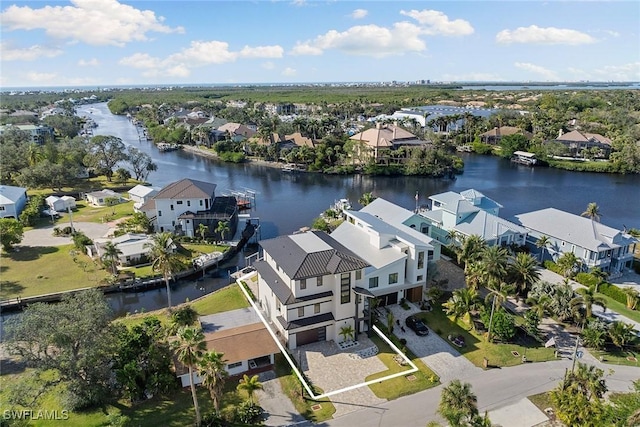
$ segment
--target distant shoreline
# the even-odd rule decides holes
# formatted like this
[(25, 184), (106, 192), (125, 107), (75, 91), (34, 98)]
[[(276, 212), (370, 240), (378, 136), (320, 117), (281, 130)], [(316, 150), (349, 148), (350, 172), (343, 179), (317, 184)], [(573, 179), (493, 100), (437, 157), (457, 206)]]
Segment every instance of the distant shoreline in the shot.
[[(183, 150), (198, 155), (209, 158), (214, 159), (220, 160), (218, 155), (209, 151), (204, 150), (196, 146), (182, 145)], [(248, 163), (270, 167), (275, 168), (281, 168), (282, 164), (278, 162), (274, 162), (270, 161), (251, 158), (246, 158), (243, 163)]]

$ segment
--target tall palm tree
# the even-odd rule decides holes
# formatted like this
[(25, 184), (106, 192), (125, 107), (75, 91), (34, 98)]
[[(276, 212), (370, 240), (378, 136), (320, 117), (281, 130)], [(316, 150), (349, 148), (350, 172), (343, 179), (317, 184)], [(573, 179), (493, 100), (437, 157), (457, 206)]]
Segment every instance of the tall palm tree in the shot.
[(179, 329), (177, 336), (178, 339), (172, 343), (175, 352), (178, 360), (185, 365), (188, 369), (190, 385), (196, 417), (196, 426), (200, 426), (201, 422), (201, 417), (197, 397), (195, 385), (193, 381), (193, 369), (201, 358), (206, 348), (203, 331), (199, 328), (189, 327), (184, 327)]
[(537, 262), (532, 255), (523, 253), (518, 253), (513, 261), (509, 266), (509, 271), (514, 283), (516, 284), (519, 295), (525, 296), (533, 284), (540, 279), (540, 273), (537, 269)]
[(501, 282), (506, 278), (509, 258), (508, 250), (499, 246), (495, 245), (486, 248), (482, 253), (480, 262), (481, 262), (485, 270), (485, 276), (489, 285), (493, 282)]
[(486, 304), (495, 297), (495, 303), (500, 307), (507, 299), (510, 296), (515, 292), (515, 285), (507, 283), (503, 281), (490, 281), (487, 287), (488, 293), (485, 299)]
[(204, 354), (198, 362), (199, 374), (202, 379), (202, 384), (209, 389), (216, 413), (219, 413), (219, 404), (224, 384), (224, 380), (228, 377), (228, 373), (225, 368), (226, 362), (223, 358), (224, 354), (215, 351), (211, 351)]
[(206, 234), (209, 230), (209, 227), (203, 223), (199, 223), (198, 228), (198, 232), (200, 235), (203, 242), (205, 239)]
[(258, 374), (248, 378), (248, 375), (244, 374), (237, 387), (238, 390), (243, 390), (247, 392), (249, 399), (250, 403), (254, 404), (253, 398), (255, 391), (263, 389), (263, 384), (259, 380)]
[(603, 310), (606, 310), (606, 301), (603, 297), (597, 296), (595, 292), (594, 286), (586, 288), (580, 288), (576, 290), (577, 295), (571, 302), (572, 307), (579, 308), (584, 308), (587, 319), (592, 317), (592, 309), (593, 305), (597, 305), (603, 308)]
[(103, 248), (103, 253), (101, 257), (101, 261), (106, 265), (110, 267), (111, 271), (114, 276), (118, 274), (117, 268), (118, 264), (119, 256), (122, 255), (122, 251), (111, 241), (105, 244)]
[(361, 195), (361, 196), (358, 200), (358, 201), (362, 206), (366, 206), (372, 202), (376, 199), (372, 192), (366, 192)]
[(469, 425), (469, 422), (478, 415), (477, 401), (477, 397), (471, 390), (471, 385), (468, 383), (462, 383), (459, 379), (455, 379), (447, 386), (442, 389), (438, 411), (449, 423), (453, 427), (460, 427)]
[(486, 243), (481, 236), (477, 235), (472, 235), (464, 238), (461, 249), (460, 250), (457, 255), (459, 265), (460, 264), (464, 264), (465, 268), (469, 264), (480, 260), (486, 248)]
[(540, 249), (540, 262), (542, 263), (544, 260), (544, 255), (547, 248), (551, 242), (551, 239), (546, 235), (542, 235), (536, 242), (535, 244), (538, 249)]
[(168, 307), (172, 308), (171, 297), (170, 281), (173, 275), (180, 267), (180, 261), (177, 254), (174, 250), (174, 246), (171, 232), (164, 232), (153, 235), (152, 242), (147, 246), (150, 248), (149, 257), (152, 261), (152, 270), (161, 273), (165, 282), (167, 291)]
[(484, 268), (481, 262), (474, 262), (466, 264), (465, 273), (465, 281), (468, 288), (476, 290), (484, 283)]
[(592, 203), (589, 203), (586, 209), (581, 215), (582, 216), (587, 217), (595, 221), (599, 222), (601, 217), (599, 206), (594, 202), (590, 202)]
[(225, 234), (230, 231), (229, 222), (227, 221), (219, 221), (218, 223), (215, 231), (219, 234), (222, 240), (226, 239), (225, 238)]
[(537, 314), (539, 318), (541, 318), (550, 311), (552, 300), (550, 296), (545, 294), (542, 294), (538, 296), (533, 295), (526, 299), (526, 303), (530, 306), (530, 310), (534, 310)]
[(579, 260), (574, 253), (570, 252), (566, 252), (559, 258), (557, 262), (557, 266), (559, 267), (562, 272), (564, 277), (568, 278), (574, 276), (576, 268), (580, 265)]
[(454, 321), (462, 317), (464, 322), (471, 325), (471, 311), (477, 307), (478, 301), (478, 294), (475, 289), (465, 288), (455, 289), (451, 298), (443, 304), (447, 315), (454, 315)]
[(605, 283), (609, 275), (606, 271), (603, 270), (599, 267), (594, 267), (590, 270), (590, 274), (594, 276), (597, 280), (595, 287), (595, 291), (597, 294), (598, 290), (598, 289), (601, 284)]

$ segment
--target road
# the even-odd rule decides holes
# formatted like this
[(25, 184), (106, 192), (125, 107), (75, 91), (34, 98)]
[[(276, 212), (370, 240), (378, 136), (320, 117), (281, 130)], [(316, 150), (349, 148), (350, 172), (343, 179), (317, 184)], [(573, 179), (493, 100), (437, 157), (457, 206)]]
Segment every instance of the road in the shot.
[[(527, 364), (508, 368), (487, 370), (461, 380), (471, 383), (473, 392), (478, 396), (478, 406), (480, 413), (489, 411), (515, 403), (528, 396), (548, 391), (556, 387), (566, 370), (571, 368), (572, 360), (565, 360)], [(395, 400), (373, 407), (367, 407), (338, 418), (319, 424), (324, 426), (341, 427), (395, 427), (399, 426), (408, 427), (418, 426), (423, 427), (430, 421), (444, 422), (436, 412), (443, 384), (441, 386)], [(640, 368), (624, 366), (615, 366), (597, 363), (605, 372), (607, 385), (610, 391), (629, 392), (633, 380), (640, 379)]]

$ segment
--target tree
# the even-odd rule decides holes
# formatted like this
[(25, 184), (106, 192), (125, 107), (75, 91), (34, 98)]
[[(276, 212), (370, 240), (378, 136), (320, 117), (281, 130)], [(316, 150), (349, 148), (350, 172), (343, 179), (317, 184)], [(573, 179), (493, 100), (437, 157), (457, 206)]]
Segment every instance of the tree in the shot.
[(225, 234), (230, 231), (229, 222), (227, 221), (219, 221), (218, 223), (215, 231), (220, 235), (222, 241), (225, 239)]
[(87, 165), (95, 168), (105, 174), (109, 182), (111, 182), (114, 168), (119, 162), (128, 159), (125, 150), (125, 146), (121, 139), (114, 136), (99, 135), (91, 138), (88, 147), (89, 151), (84, 160)]
[(551, 303), (551, 299), (548, 295), (544, 294), (540, 295), (533, 295), (531, 291), (526, 301), (526, 303), (530, 306), (530, 310), (535, 311), (539, 318), (541, 318), (546, 315), (549, 311)]
[(195, 385), (193, 379), (193, 368), (197, 365), (206, 349), (206, 344), (204, 338), (204, 334), (202, 330), (198, 328), (188, 327), (182, 327), (177, 334), (177, 340), (172, 344), (178, 360), (188, 368), (189, 379), (193, 402), (196, 415), (196, 426), (200, 427), (201, 421), (201, 417), (197, 397)]
[(601, 399), (607, 390), (603, 377), (604, 373), (601, 369), (579, 363), (576, 371), (569, 371), (558, 387), (550, 392), (551, 400), (556, 410), (556, 415), (565, 425), (572, 426), (597, 427), (605, 424), (606, 409)]
[(496, 245), (492, 246), (486, 247), (482, 253), (480, 261), (485, 271), (486, 283), (489, 286), (502, 281), (507, 277), (509, 256), (506, 249)]
[(566, 252), (559, 258), (556, 264), (561, 271), (564, 277), (570, 278), (575, 275), (576, 271), (580, 264), (579, 260), (574, 253), (570, 252)]
[(544, 255), (551, 241), (549, 237), (545, 235), (543, 235), (539, 238), (538, 238), (535, 244), (538, 249), (540, 249), (540, 262), (544, 262)]
[(248, 375), (244, 374), (242, 380), (241, 378), (237, 387), (238, 390), (244, 390), (248, 395), (250, 404), (254, 404), (254, 400), (253, 398), (255, 391), (263, 389), (263, 384), (259, 380), (258, 374), (248, 378)]
[(492, 320), (490, 314), (491, 308), (489, 307), (484, 309), (481, 313), (481, 318), (484, 324), (489, 326), (491, 334), (487, 338), (492, 341), (493, 336), (497, 336), (502, 342), (507, 342), (515, 336), (516, 331), (514, 317), (506, 312), (498, 304), (496, 306)]
[(600, 349), (604, 346), (608, 328), (605, 323), (598, 319), (589, 320), (586, 326), (582, 332), (582, 338), (586, 346), (596, 349)]
[(523, 296), (525, 296), (532, 285), (540, 279), (540, 273), (537, 269), (537, 262), (532, 255), (523, 253), (518, 253), (513, 261), (509, 266), (509, 270), (512, 281), (516, 284), (518, 293)]
[(577, 308), (584, 308), (586, 317), (588, 319), (592, 317), (592, 309), (593, 305), (597, 305), (603, 308), (603, 310), (606, 310), (606, 300), (602, 297), (595, 295), (595, 287), (590, 287), (586, 288), (578, 288), (576, 291), (577, 295), (571, 302), (572, 307)]
[(312, 229), (314, 229), (322, 231), (329, 232), (331, 231), (329, 225), (325, 219), (321, 217), (317, 217), (313, 222), (311, 226)]
[(462, 317), (465, 322), (470, 325), (471, 323), (471, 312), (477, 307), (479, 298), (476, 290), (468, 288), (461, 288), (453, 291), (453, 295), (448, 301), (443, 304), (447, 315), (454, 315), (454, 321)]
[(345, 325), (347, 326), (342, 326), (340, 329), (339, 335), (343, 336), (343, 341), (352, 340), (353, 340), (355, 332), (352, 326), (350, 325)]
[(131, 174), (127, 169), (120, 167), (115, 172), (114, 177), (115, 175), (116, 182), (121, 183), (125, 183), (131, 178)]
[(23, 238), (23, 226), (21, 222), (13, 218), (2, 218), (0, 221), (0, 243), (4, 251), (8, 252), (12, 249), (14, 244), (17, 244), (21, 242)]
[(608, 333), (609, 337), (614, 345), (619, 348), (622, 349), (629, 343), (633, 341), (636, 337), (633, 324), (627, 324), (623, 322), (619, 321), (615, 321), (609, 326)]
[(219, 403), (224, 387), (224, 380), (229, 376), (225, 368), (226, 362), (223, 358), (224, 354), (215, 351), (211, 351), (204, 354), (198, 363), (199, 370), (199, 374), (202, 379), (202, 384), (209, 389), (216, 413), (219, 414)]
[(459, 264), (463, 264), (466, 270), (467, 265), (480, 260), (486, 248), (487, 248), (486, 243), (480, 235), (472, 235), (463, 239), (461, 248), (457, 254), (457, 259)]
[(608, 272), (604, 271), (599, 267), (594, 267), (590, 269), (590, 274), (596, 278), (597, 282), (595, 286), (595, 291), (597, 294), (599, 286), (605, 283), (609, 275)]
[(7, 320), (6, 334), (9, 351), (13, 354), (18, 355), (41, 374), (53, 369), (58, 375), (41, 375), (43, 390), (59, 384), (64, 384), (64, 403), (68, 409), (82, 408), (108, 401), (112, 395), (112, 372), (110, 367), (115, 351), (114, 347), (113, 330), (111, 326), (112, 312), (102, 293), (97, 288), (65, 295), (60, 303), (53, 304), (39, 303), (29, 305), (24, 311), (21, 316)]
[(640, 293), (635, 289), (631, 287), (623, 287), (622, 290), (626, 297), (626, 307), (632, 310), (635, 310), (639, 300), (640, 300)]
[(143, 152), (132, 146), (128, 146), (128, 151), (127, 160), (131, 166), (132, 171), (134, 174), (135, 180), (140, 181), (145, 181), (147, 176), (150, 171), (157, 170), (157, 167), (149, 155)]
[(582, 216), (587, 217), (595, 221), (599, 222), (601, 217), (599, 206), (594, 202), (590, 202), (592, 203), (589, 203), (586, 209), (581, 215)]
[(478, 416), (477, 398), (471, 390), (471, 385), (468, 383), (463, 383), (457, 379), (442, 389), (438, 411), (449, 423), (453, 427), (457, 427), (468, 426), (473, 419)]
[(155, 234), (152, 238), (152, 242), (150, 245), (149, 257), (152, 261), (152, 270), (161, 273), (165, 282), (167, 291), (168, 307), (171, 308), (171, 297), (170, 280), (172, 279), (173, 275), (181, 266), (178, 256), (174, 250), (174, 244), (172, 238), (172, 234), (168, 232)]
[(202, 241), (206, 241), (205, 240), (206, 235), (209, 230), (209, 227), (203, 223), (199, 223), (198, 226), (198, 233), (200, 234)]
[(372, 202), (376, 199), (372, 192), (366, 192), (361, 195), (361, 196), (358, 200), (358, 201), (362, 206), (366, 206)]
[(119, 256), (123, 254), (123, 253), (113, 242), (109, 241), (104, 245), (103, 249), (103, 253), (101, 256), (101, 261), (107, 266), (111, 268), (111, 272), (115, 277), (118, 273), (117, 266), (118, 266)]

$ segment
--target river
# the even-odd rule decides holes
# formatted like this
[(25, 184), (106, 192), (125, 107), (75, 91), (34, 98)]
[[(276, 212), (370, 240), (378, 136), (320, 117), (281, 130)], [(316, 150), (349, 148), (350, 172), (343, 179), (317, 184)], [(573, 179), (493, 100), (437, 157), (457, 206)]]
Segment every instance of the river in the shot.
[[(278, 168), (257, 164), (230, 164), (182, 151), (160, 152), (153, 143), (139, 140), (138, 130), (126, 117), (111, 115), (105, 103), (80, 106), (78, 115), (91, 117), (99, 126), (93, 131), (97, 134), (113, 135), (149, 154), (158, 165), (158, 170), (151, 173), (148, 179), (157, 188), (186, 177), (216, 183), (216, 195), (229, 190), (249, 189), (256, 192), (256, 205), (251, 214), (260, 218), (262, 239), (290, 233), (310, 224), (319, 213), (327, 209), (338, 198), (349, 198), (358, 209), (357, 200), (366, 191), (409, 209), (414, 209), (416, 190), (419, 195), (419, 204), (427, 204), (428, 196), (449, 190), (458, 192), (471, 188), (478, 190), (502, 204), (501, 217), (510, 218), (520, 213), (551, 207), (578, 214), (584, 211), (588, 203), (595, 202), (600, 206), (603, 223), (616, 228), (631, 227), (640, 228), (640, 175), (620, 175), (570, 172), (549, 168), (528, 168), (496, 157), (462, 154), (465, 164), (464, 173), (454, 180), (417, 177), (374, 177), (358, 175), (340, 176), (311, 173), (284, 174)], [(224, 267), (215, 279), (208, 278), (203, 282), (187, 282), (176, 285), (174, 302), (203, 295), (228, 283), (227, 271), (244, 262), (240, 256)], [(166, 302), (165, 291), (162, 289), (141, 294), (122, 294), (112, 297), (112, 304), (119, 313), (142, 309), (148, 310), (162, 307)]]

